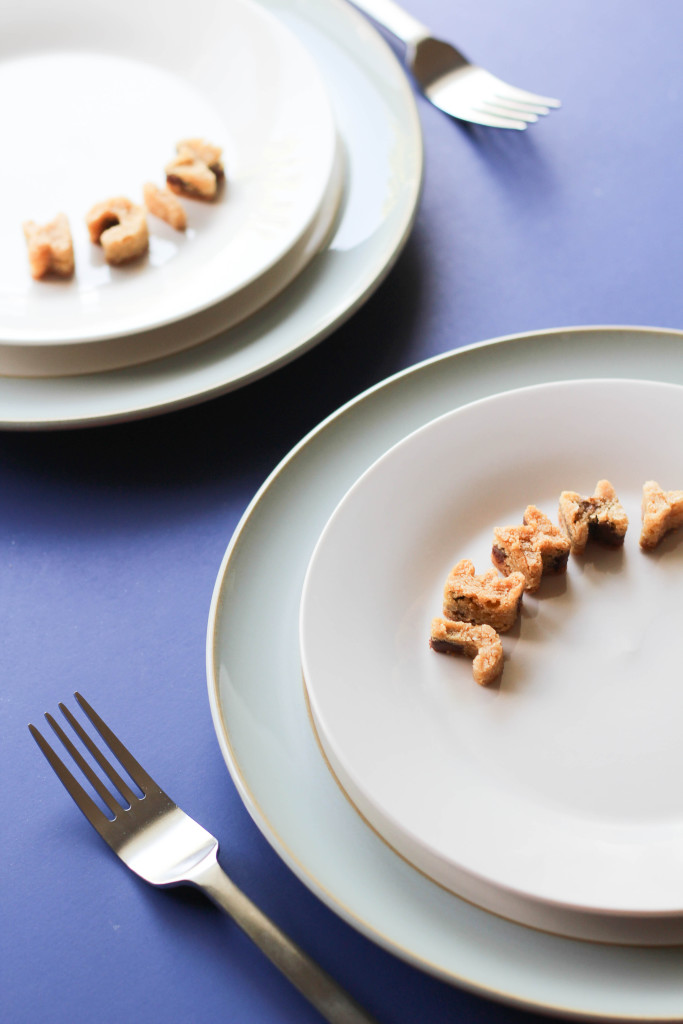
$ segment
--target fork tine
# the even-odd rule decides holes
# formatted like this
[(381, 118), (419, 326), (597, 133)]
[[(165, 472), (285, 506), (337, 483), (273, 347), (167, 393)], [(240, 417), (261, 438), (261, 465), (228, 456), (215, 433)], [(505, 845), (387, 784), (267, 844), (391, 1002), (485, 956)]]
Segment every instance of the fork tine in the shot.
[(46, 713), (45, 718), (67, 751), (114, 816), (118, 814), (122, 809), (113, 796), (83, 757), (52, 715)]
[(517, 101), (535, 106), (539, 105), (543, 107), (557, 109), (562, 105), (560, 100), (532, 93), (500, 81), (498, 84), (504, 88), (500, 95)]
[(456, 112), (453, 108), (447, 111), (452, 116), (461, 118), (464, 120), (489, 127), (522, 130), (526, 129), (529, 125), (526, 121), (511, 117), (507, 115), (502, 116), (486, 111), (481, 106), (478, 110), (472, 107), (465, 111)]
[(86, 747), (124, 799), (130, 805), (135, 800), (139, 798), (130, 788), (124, 780), (110, 763), (82, 726), (66, 706), (60, 702), (58, 706), (64, 716)]
[(529, 114), (545, 116), (550, 112), (549, 108), (538, 103), (534, 104), (528, 101), (518, 99), (499, 92), (499, 93), (490, 96), (490, 102), (506, 110), (519, 114)]
[(77, 692), (74, 695), (79, 704), (102, 737), (133, 780), (147, 796), (151, 792), (162, 793), (161, 789), (142, 767), (118, 738), (94, 710), (81, 694)]
[(531, 111), (504, 105), (497, 100), (492, 98), (487, 98), (480, 101), (480, 110), (498, 117), (505, 117), (520, 120), (528, 124), (535, 123), (538, 119), (538, 115)]
[(100, 834), (104, 835), (111, 823), (77, 781), (36, 727), (29, 723), (28, 728), (37, 744), (60, 780), (82, 812), (91, 824)]

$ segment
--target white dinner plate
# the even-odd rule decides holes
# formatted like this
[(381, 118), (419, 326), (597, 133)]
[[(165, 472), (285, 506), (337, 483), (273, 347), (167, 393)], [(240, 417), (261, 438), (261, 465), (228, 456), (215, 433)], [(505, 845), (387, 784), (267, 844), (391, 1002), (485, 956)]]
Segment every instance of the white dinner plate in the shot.
[[(538, 385), (486, 398), (442, 416), (393, 447), (356, 481), (328, 522), (313, 553), (303, 590), (300, 627), (303, 671), (316, 730), (332, 769), (358, 810), (395, 849), (426, 874), (469, 901), (521, 923), (578, 938), (635, 944), (683, 945), (683, 695), (679, 627), (683, 605), (683, 537), (672, 533), (650, 554), (639, 548), (642, 485), (654, 477), (668, 490), (683, 486), (683, 386), (645, 381), (585, 380)], [(436, 656), (428, 646), (431, 619), (442, 614), (444, 583), (453, 564), (469, 558), (478, 574), (490, 570), (494, 527), (520, 524), (526, 506), (533, 503), (557, 522), (558, 497), (564, 489), (588, 495), (603, 476), (614, 484), (630, 523), (623, 548), (589, 545), (585, 555), (571, 557), (566, 575), (545, 578), (536, 594), (525, 594), (515, 627), (503, 635), (504, 671), (496, 686), (476, 686), (469, 659)]]
[[(39, 428), (93, 424), (134, 418), (184, 406), (235, 389), (279, 367), (317, 343), (346, 318), (373, 292), (395, 261), (412, 228), (422, 181), (422, 142), (419, 120), (410, 84), (390, 48), (356, 11), (341, 0), (263, 0), (262, 6), (277, 17), (306, 46), (325, 80), (344, 155), (345, 189), (333, 236), (289, 286), (265, 307), (229, 331), (223, 331), (220, 304), (194, 316), (191, 323), (211, 339), (187, 351), (137, 367), (56, 379), (0, 378), (0, 425), (9, 428)], [(171, 332), (188, 329), (189, 321), (164, 329)]]
[[(2, 108), (2, 127), (16, 154), (31, 153), (31, 160), (12, 159), (5, 169), (0, 226), (0, 373), (49, 375), (107, 369), (153, 358), (203, 339), (197, 319), (184, 332), (159, 330), (220, 302), (224, 328), (246, 317), (289, 283), (313, 255), (311, 235), (324, 242), (341, 197), (342, 181), (336, 126), (324, 81), (311, 54), (279, 20), (248, 0), (195, 0), (191, 19), (181, 0), (118, 0), (114, 17), (105, 6), (74, 0), (61, 3), (57, 20), (46, 0), (28, 0), (24, 4), (4, 6), (1, 22), (0, 94), (14, 98)], [(188, 215), (188, 229), (180, 233), (149, 214), (150, 253), (127, 266), (109, 267), (101, 248), (90, 243), (84, 217), (93, 203), (122, 194), (141, 204), (144, 181), (164, 183), (164, 169), (180, 138), (203, 137), (222, 147), (227, 176), (216, 202), (182, 201)], [(21, 227), (26, 219), (46, 224), (60, 210), (69, 216), (77, 268), (72, 280), (32, 280)]]
[[(352, 401), (309, 434), (277, 468), (254, 499), (231, 540), (218, 575), (208, 623), (207, 664), (209, 698), (218, 741), (235, 784), (258, 827), (299, 878), (330, 907), (367, 936), (415, 966), (483, 995), (522, 1007), (580, 1019), (610, 1021), (680, 1021), (683, 1004), (683, 947), (657, 949), (594, 944), (550, 935), (502, 919), (456, 897), (412, 867), (366, 825), (331, 776), (311, 729), (301, 676), (297, 623), (302, 585), (313, 548), (333, 510), (360, 474), (393, 444), (436, 417), (475, 400), (523, 386), (581, 377), (612, 378), (618, 365), (620, 377), (683, 384), (683, 333), (647, 329), (583, 328), (532, 334), (459, 350), (410, 368)], [(257, 643), (266, 614), (269, 642)]]

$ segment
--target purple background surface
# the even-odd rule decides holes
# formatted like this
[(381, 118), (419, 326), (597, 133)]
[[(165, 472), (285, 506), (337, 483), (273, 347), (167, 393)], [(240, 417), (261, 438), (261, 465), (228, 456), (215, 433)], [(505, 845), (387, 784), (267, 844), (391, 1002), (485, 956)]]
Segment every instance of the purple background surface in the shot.
[(2, 807), (1, 976), (0, 1018), (8, 1024), (106, 1024), (123, 1021), (168, 1024), (203, 1020), (311, 1024), (319, 1018), (228, 920), (191, 891), (156, 892), (119, 865), (68, 798), (28, 736), (26, 725), (80, 688), (178, 802), (221, 839), (222, 860), (240, 886), (384, 1022), (515, 1024), (540, 1019), (452, 988), (409, 967), (364, 939), (319, 902), (284, 866), (246, 814), (224, 765), (209, 717), (204, 662), (207, 615), (215, 576), (230, 536), (255, 490), (293, 445), (337, 406), (391, 373), (436, 353), (503, 334), (577, 324), (625, 324), (683, 328), (683, 5), (664, 0), (481, 1), (407, 0), (406, 6), (483, 65), (511, 82), (563, 98), (564, 108), (522, 134), (465, 127), (420, 101), (427, 175), (414, 234), (390, 276), (360, 312), (313, 351), (258, 384), (191, 410), (129, 425), (61, 433), (0, 435), (0, 635)]

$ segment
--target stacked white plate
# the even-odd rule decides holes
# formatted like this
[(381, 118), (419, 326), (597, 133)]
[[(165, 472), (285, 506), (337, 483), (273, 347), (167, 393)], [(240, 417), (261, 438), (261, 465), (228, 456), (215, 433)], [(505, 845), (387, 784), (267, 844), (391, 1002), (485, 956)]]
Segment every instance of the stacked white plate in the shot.
[[(229, 543), (216, 583), (207, 632), (208, 691), (217, 738), (233, 780), (257, 826), (304, 884), (356, 929), (418, 968), (490, 998), (554, 1016), (591, 1021), (680, 1022), (683, 1003), (683, 943), (666, 945), (680, 934), (683, 795), (680, 610), (683, 600), (683, 541), (675, 530), (650, 555), (639, 550), (640, 489), (646, 477), (676, 489), (682, 478), (683, 351), (681, 332), (642, 328), (584, 327), (516, 336), (447, 353), (405, 370), (343, 406), (291, 451), (256, 495)], [(428, 648), (429, 623), (440, 611), (444, 575), (459, 557), (470, 557), (480, 571), (489, 563), (493, 526), (515, 521), (530, 501), (555, 517), (560, 489), (590, 490), (602, 475), (612, 479), (631, 521), (622, 551), (590, 546), (584, 558), (571, 558), (566, 578), (548, 578), (537, 595), (526, 595), (518, 626), (503, 636), (505, 670), (496, 688), (477, 687), (469, 660), (436, 654)], [(252, 643), (263, 623), (265, 594), (279, 614), (269, 620), (268, 644)], [(591, 923), (609, 932), (604, 942), (568, 937)], [(441, 881), (425, 854), (438, 844)], [(335, 534), (343, 551), (324, 550)], [(422, 818), (411, 832), (406, 814)], [(319, 610), (308, 604), (318, 586)]]
[[(421, 136), (410, 88), (389, 48), (355, 11), (335, 0), (321, 11), (313, 1), (196, 0), (189, 19), (185, 4), (155, 0), (121, 0), (114, 16), (81, 0), (65, 0), (56, 16), (46, 0), (31, 0), (0, 15), (0, 90), (14, 101), (3, 107), (3, 132), (16, 154), (6, 167), (0, 204), (0, 413), (3, 426), (48, 426), (109, 421), (172, 408), (236, 387), (284, 363), (323, 337), (364, 299), (382, 278), (409, 234), (419, 196), (422, 168)], [(140, 203), (144, 182), (164, 183), (164, 168), (180, 139), (199, 136), (223, 148), (227, 182), (215, 203), (184, 200), (189, 228), (179, 233), (150, 214), (150, 253), (127, 266), (109, 267), (100, 248), (90, 243), (83, 218), (95, 202), (120, 194)], [(21, 222), (47, 223), (61, 210), (70, 217), (77, 267), (73, 280), (31, 280)], [(329, 252), (341, 254), (330, 268)]]
[[(92, 372), (140, 363), (191, 346), (247, 317), (284, 289), (327, 240), (342, 194), (341, 155), (333, 112), (322, 77), (310, 53), (274, 18), (246, 0), (217, 5), (211, 0), (196, 0), (189, 20), (183, 6), (124, 0), (111, 18), (79, 0), (62, 5), (57, 26), (44, 0), (34, 0), (6, 11), (10, 38), (31, 40), (0, 68), (0, 92), (16, 99), (4, 112), (5, 130), (16, 155), (4, 175), (0, 233), (6, 242), (0, 251), (0, 321), (3, 325), (0, 373), (37, 376)], [(180, 233), (150, 215), (151, 244), (148, 256), (122, 267), (107, 266), (102, 250), (90, 243), (83, 218), (94, 202), (122, 194), (140, 203), (143, 182), (164, 180), (163, 169), (179, 139), (199, 136), (223, 147), (228, 183), (214, 203), (187, 201), (188, 229)], [(60, 210), (69, 216), (75, 245), (76, 273), (71, 281), (32, 281), (23, 251), (21, 220), (49, 221)]]
[[(683, 438), (683, 389), (675, 384), (619, 380), (585, 380), (537, 386), (496, 395), (440, 417), (390, 449), (348, 491), (321, 534), (307, 572), (301, 607), (301, 654), (312, 719), (328, 764), (354, 806), (391, 847), (422, 872), (458, 896), (510, 920), (572, 938), (630, 945), (683, 945), (683, 697), (680, 628), (683, 605), (683, 550), (677, 530), (650, 553), (639, 549), (642, 484), (653, 477), (669, 488), (681, 486), (683, 461), (680, 445), (660, 440)], [(476, 686), (468, 659), (438, 656), (427, 646), (431, 619), (442, 614), (442, 590), (450, 568), (461, 559), (470, 559), (479, 573), (491, 567), (493, 528), (520, 523), (526, 505), (535, 504), (556, 520), (559, 492), (572, 489), (587, 495), (604, 476), (613, 482), (631, 521), (623, 549), (590, 544), (584, 556), (570, 558), (567, 574), (544, 579), (537, 594), (525, 596), (517, 625), (503, 636), (504, 672), (497, 685)]]

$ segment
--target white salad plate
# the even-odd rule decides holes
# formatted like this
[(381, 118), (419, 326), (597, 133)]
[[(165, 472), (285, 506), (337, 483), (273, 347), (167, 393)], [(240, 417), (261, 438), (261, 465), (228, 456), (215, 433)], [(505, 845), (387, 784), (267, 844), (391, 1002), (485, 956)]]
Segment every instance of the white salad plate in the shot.
[[(330, 239), (287, 288), (264, 307), (227, 332), (221, 321), (221, 303), (163, 331), (196, 330), (211, 339), (187, 350), (143, 365), (105, 372), (44, 378), (0, 378), (0, 426), (7, 428), (49, 428), (111, 422), (136, 418), (185, 406), (235, 389), (276, 369), (319, 342), (366, 300), (391, 268), (412, 228), (421, 189), (423, 160), (421, 130), (411, 86), (392, 51), (361, 15), (342, 0), (262, 0), (260, 6), (279, 20), (306, 47), (323, 78), (332, 107), (343, 156), (344, 193)], [(229, 64), (230, 40), (221, 38), (221, 51)], [(173, 125), (173, 140), (180, 129)]]
[[(360, 475), (394, 444), (439, 416), (467, 404), (509, 390), (560, 380), (614, 378), (617, 366), (619, 377), (683, 385), (683, 333), (659, 330), (602, 327), (566, 329), (509, 338), (452, 352), (408, 369), (353, 400), (303, 439), (267, 480), (251, 504), (230, 541), (216, 581), (207, 630), (208, 694), (218, 741), (234, 783), (258, 827), (295, 874), (332, 909), (368, 937), (415, 966), (476, 993), (520, 1007), (575, 1019), (609, 1021), (681, 1021), (683, 1006), (683, 947), (656, 948), (592, 943), (552, 935), (503, 919), (454, 895), (401, 858), (360, 816), (329, 771), (311, 727), (301, 672), (298, 623), (302, 587), (313, 549), (335, 508)], [(268, 624), (268, 643), (258, 642), (266, 615)], [(461, 690), (475, 685), (471, 679), (452, 679)], [(461, 667), (455, 658), (443, 661), (458, 676)]]
[[(60, 4), (58, 19), (47, 0), (28, 0), (25, 4), (4, 6), (1, 21), (0, 93), (14, 99), (3, 107), (3, 129), (17, 153), (32, 153), (31, 160), (9, 160), (4, 176), (0, 220), (0, 373), (45, 376), (102, 370), (152, 359), (206, 339), (212, 320), (192, 319), (175, 330), (162, 329), (218, 304), (223, 329), (260, 308), (296, 276), (326, 240), (342, 197), (342, 156), (327, 88), (313, 56), (281, 22), (250, 0), (195, 0), (191, 18), (180, 0), (119, 0), (114, 17), (106, 7), (73, 0)], [(102, 249), (90, 242), (84, 216), (94, 203), (121, 194), (140, 204), (145, 181), (164, 185), (164, 168), (182, 138), (203, 137), (222, 147), (227, 178), (215, 202), (182, 200), (188, 216), (188, 230), (179, 232), (149, 214), (150, 247), (147, 255), (119, 268), (107, 265)], [(69, 215), (77, 269), (71, 280), (31, 279), (21, 222), (47, 223), (60, 211)]]
[[(683, 485), (683, 386), (648, 381), (584, 380), (537, 385), (485, 398), (436, 419), (391, 448), (350, 489), (323, 530), (312, 557), (303, 590), (300, 627), (303, 672), (316, 731), (333, 772), (356, 807), (387, 842), (425, 874), (467, 900), (523, 924), (577, 938), (632, 944), (683, 945), (683, 701), (680, 624), (683, 607), (683, 542), (674, 532), (647, 555), (639, 547), (642, 483), (654, 478), (667, 490)], [(630, 522), (623, 548), (590, 543), (584, 555), (570, 558), (567, 574), (545, 578), (536, 594), (526, 594), (515, 626), (503, 635), (504, 672), (494, 686), (477, 686), (469, 659), (438, 656), (428, 646), (431, 619), (442, 614), (444, 582), (454, 564), (468, 558), (478, 574), (490, 570), (494, 527), (521, 524), (525, 508), (533, 503), (557, 522), (558, 497), (564, 489), (588, 495), (604, 476), (613, 483)]]

